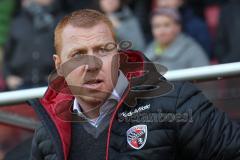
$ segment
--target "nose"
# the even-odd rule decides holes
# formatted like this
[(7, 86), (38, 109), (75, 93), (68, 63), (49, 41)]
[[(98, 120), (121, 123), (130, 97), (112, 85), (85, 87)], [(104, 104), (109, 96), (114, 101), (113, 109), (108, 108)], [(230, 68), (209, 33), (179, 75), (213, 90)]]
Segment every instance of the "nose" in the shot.
[(102, 63), (101, 59), (100, 59), (97, 57), (92, 55), (88, 55), (86, 64), (88, 65), (88, 69), (87, 70), (88, 72), (92, 72), (100, 70), (102, 67)]
[(86, 73), (87, 71), (87, 73), (84, 78), (85, 80), (86, 81), (90, 79), (95, 79), (99, 73), (102, 67), (102, 62), (98, 57), (91, 55), (87, 55), (86, 62), (85, 64), (88, 65), (87, 69)]

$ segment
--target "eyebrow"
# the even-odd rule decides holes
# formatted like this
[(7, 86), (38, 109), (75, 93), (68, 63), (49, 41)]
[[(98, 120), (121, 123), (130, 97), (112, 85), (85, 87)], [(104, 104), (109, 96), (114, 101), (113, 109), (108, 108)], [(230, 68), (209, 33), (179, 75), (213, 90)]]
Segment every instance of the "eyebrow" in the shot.
[[(85, 47), (81, 47), (83, 48), (77, 48), (71, 49), (68, 55), (68, 57), (72, 56), (74, 53), (81, 51), (85, 51), (89, 50)], [(93, 50), (98, 49), (105, 46), (109, 43), (111, 42), (106, 42), (108, 43), (101, 43), (94, 46), (93, 45)]]
[(81, 51), (87, 51), (87, 48), (83, 47), (85, 48), (75, 48), (71, 50), (70, 51), (67, 57), (69, 58), (70, 57), (75, 53)]

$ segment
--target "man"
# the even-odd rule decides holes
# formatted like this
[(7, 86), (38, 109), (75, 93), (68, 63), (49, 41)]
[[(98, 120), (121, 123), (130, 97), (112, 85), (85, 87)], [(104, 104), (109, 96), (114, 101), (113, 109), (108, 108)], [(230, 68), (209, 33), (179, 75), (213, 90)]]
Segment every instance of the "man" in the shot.
[(102, 160), (131, 160), (140, 159), (144, 160), (195, 159), (218, 159), (231, 160), (240, 158), (240, 130), (237, 124), (229, 120), (225, 114), (219, 111), (205, 98), (201, 92), (189, 83), (176, 83), (170, 84), (156, 72), (151, 63), (137, 52), (131, 51), (118, 51), (115, 43), (111, 22), (102, 14), (96, 11), (87, 9), (74, 12), (63, 19), (58, 25), (55, 31), (55, 44), (56, 52), (54, 59), (57, 73), (50, 76), (50, 85), (43, 99), (30, 101), (40, 118), (42, 125), (36, 129), (32, 144), (31, 160), (49, 159), (54, 160), (77, 160), (81, 159)]
[(3, 71), (7, 86), (9, 90), (13, 90), (26, 88), (30, 88), (39, 86), (43, 86), (47, 84), (47, 77), (54, 66), (51, 60), (52, 54), (54, 50), (53, 45), (53, 32), (56, 25), (58, 21), (62, 16), (62, 14), (56, 6), (57, 0), (21, 0), (23, 8), (17, 17), (13, 21), (11, 26), (9, 38), (6, 44), (4, 51), (4, 67)]
[(156, 10), (153, 13), (151, 21), (153, 35), (154, 39), (152, 43), (147, 47), (145, 54), (151, 61), (160, 63), (166, 67), (170, 70), (189, 68), (209, 65), (209, 62), (205, 52), (204, 51), (201, 46), (190, 37), (183, 33), (181, 28), (182, 22), (179, 14), (176, 10), (168, 8), (164, 8)]

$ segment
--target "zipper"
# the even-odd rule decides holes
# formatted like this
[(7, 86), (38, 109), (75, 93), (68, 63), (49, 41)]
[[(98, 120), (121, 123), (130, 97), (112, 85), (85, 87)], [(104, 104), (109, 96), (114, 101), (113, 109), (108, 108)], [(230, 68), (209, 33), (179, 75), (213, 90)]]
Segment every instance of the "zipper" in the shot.
[(116, 108), (113, 113), (112, 117), (111, 117), (108, 130), (107, 137), (106, 153), (106, 159), (104, 160), (109, 160), (109, 147), (110, 143), (111, 131), (115, 116), (116, 116), (117, 112), (120, 108), (123, 102), (126, 98), (130, 90), (130, 85), (128, 85), (128, 89), (126, 90), (124, 95), (123, 96), (123, 97), (120, 101), (116, 107)]

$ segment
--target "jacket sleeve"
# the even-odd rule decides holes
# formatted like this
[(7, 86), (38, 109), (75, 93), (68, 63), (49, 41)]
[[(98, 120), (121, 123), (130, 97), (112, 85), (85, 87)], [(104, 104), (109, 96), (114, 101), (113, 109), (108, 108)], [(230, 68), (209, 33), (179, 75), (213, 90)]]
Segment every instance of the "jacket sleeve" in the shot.
[(43, 160), (41, 157), (41, 152), (38, 144), (39, 144), (40, 135), (39, 134), (42, 128), (42, 126), (39, 126), (35, 131), (32, 142), (32, 144), (30, 156), (30, 160)]
[(56, 153), (52, 142), (48, 133), (45, 128), (44, 128), (42, 124), (40, 126), (36, 128), (32, 142), (31, 152), (30, 156), (30, 160), (57, 160), (56, 155)]
[(212, 105), (212, 103), (203, 95), (201, 91), (189, 83), (185, 83), (179, 92), (178, 100), (176, 106), (176, 113), (188, 113), (188, 121), (182, 122), (177, 123), (177, 146), (179, 155), (184, 159), (210, 160), (235, 160), (240, 159), (240, 126), (235, 122), (229, 119), (226, 113), (220, 111)]

